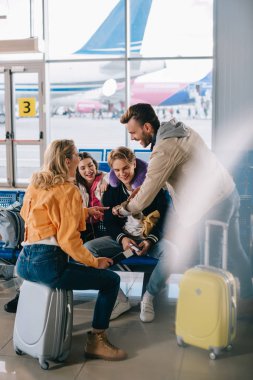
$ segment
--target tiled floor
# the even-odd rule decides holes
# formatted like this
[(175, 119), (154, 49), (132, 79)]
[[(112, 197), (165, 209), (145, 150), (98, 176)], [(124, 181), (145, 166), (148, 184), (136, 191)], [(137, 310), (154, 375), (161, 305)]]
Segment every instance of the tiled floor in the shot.
[(167, 295), (173, 296), (176, 287), (170, 286), (170, 293), (166, 289), (155, 302), (156, 316), (154, 323), (142, 323), (139, 318), (139, 307), (142, 275), (122, 274), (122, 288), (127, 291), (133, 306), (131, 310), (111, 323), (109, 333), (111, 341), (128, 352), (130, 358), (121, 362), (108, 362), (101, 360), (85, 360), (83, 353), (85, 338), (85, 332), (89, 329), (94, 305), (95, 293), (87, 293), (75, 292), (74, 321), (72, 347), (70, 356), (64, 364), (50, 362), (50, 367), (48, 371), (42, 370), (37, 360), (26, 355), (17, 356), (13, 349), (12, 342), (13, 327), (15, 315), (7, 313), (3, 310), (3, 305), (14, 296), (15, 292), (12, 282), (0, 280), (0, 380), (15, 379), (26, 380), (55, 379), (68, 380), (72, 379), (101, 380), (117, 379), (124, 380), (215, 380), (253, 380), (253, 321), (239, 321), (238, 326), (238, 333), (232, 351), (213, 361), (209, 359), (206, 351), (192, 347), (181, 348), (177, 346), (174, 330), (175, 305)]

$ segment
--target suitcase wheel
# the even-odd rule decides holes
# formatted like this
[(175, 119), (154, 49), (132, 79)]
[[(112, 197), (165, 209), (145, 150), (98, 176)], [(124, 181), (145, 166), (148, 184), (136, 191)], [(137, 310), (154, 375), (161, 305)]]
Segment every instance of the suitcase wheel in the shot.
[(218, 357), (217, 356), (212, 350), (209, 354), (209, 358), (212, 360), (214, 360)]
[(16, 348), (15, 350), (16, 354), (21, 356), (22, 354), (23, 356), (23, 353), (20, 349)]
[(186, 344), (180, 336), (177, 336), (177, 342), (178, 346), (182, 347), (186, 347)]
[(231, 344), (226, 347), (226, 351), (228, 351), (228, 352), (232, 350), (232, 345)]
[(42, 362), (40, 362), (40, 365), (43, 370), (48, 370), (49, 366), (49, 363), (46, 361)]

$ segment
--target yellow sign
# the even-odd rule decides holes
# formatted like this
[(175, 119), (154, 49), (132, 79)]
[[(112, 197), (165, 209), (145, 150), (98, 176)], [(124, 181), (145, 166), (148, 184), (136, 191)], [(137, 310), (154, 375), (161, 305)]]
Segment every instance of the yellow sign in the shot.
[(18, 99), (19, 111), (19, 117), (35, 117), (36, 115), (36, 98), (20, 98)]

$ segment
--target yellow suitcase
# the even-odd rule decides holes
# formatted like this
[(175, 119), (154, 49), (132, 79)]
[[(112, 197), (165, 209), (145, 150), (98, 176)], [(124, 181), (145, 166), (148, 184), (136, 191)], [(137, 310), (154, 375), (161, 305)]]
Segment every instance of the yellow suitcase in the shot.
[(222, 351), (231, 349), (233, 341), (236, 335), (236, 322), (237, 318), (236, 295), (236, 281), (232, 274), (225, 269), (221, 269), (214, 267), (208, 265), (209, 259), (209, 230), (211, 225), (217, 225), (223, 228), (223, 254), (222, 261), (223, 268), (226, 268), (227, 262), (227, 224), (217, 221), (210, 220), (206, 224), (205, 257), (205, 265), (199, 265), (186, 271), (181, 279), (179, 287), (179, 294), (176, 313), (176, 331), (177, 341), (180, 346), (184, 346), (187, 344), (209, 350), (209, 357), (214, 360)]

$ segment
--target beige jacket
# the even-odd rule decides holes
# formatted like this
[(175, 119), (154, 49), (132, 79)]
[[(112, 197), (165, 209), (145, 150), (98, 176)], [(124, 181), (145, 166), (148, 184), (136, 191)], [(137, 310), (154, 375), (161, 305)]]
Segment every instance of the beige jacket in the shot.
[[(210, 209), (228, 196), (233, 190), (235, 185), (230, 175), (217, 159), (215, 155), (211, 152), (202, 139), (196, 132), (173, 119), (171, 122), (162, 124), (158, 131), (156, 142), (154, 149), (151, 155), (145, 180), (140, 190), (133, 200), (132, 199), (126, 208), (132, 213), (138, 213), (150, 204), (161, 187), (167, 186), (172, 197), (175, 210), (180, 222), (185, 226), (189, 226), (197, 222)], [(172, 129), (180, 123), (184, 130), (182, 134), (178, 134), (179, 137), (169, 137), (177, 135), (176, 129)]]
[(32, 243), (53, 236), (55, 236), (60, 248), (75, 260), (88, 266), (94, 267), (98, 267), (98, 260), (84, 247), (79, 233), (86, 228), (85, 222), (88, 211), (82, 207), (82, 198), (79, 189), (73, 184), (68, 181), (63, 184), (54, 186), (48, 190), (38, 189), (31, 185), (27, 189), (25, 194), (23, 206), (21, 210), (21, 215), (25, 222), (25, 243)]

